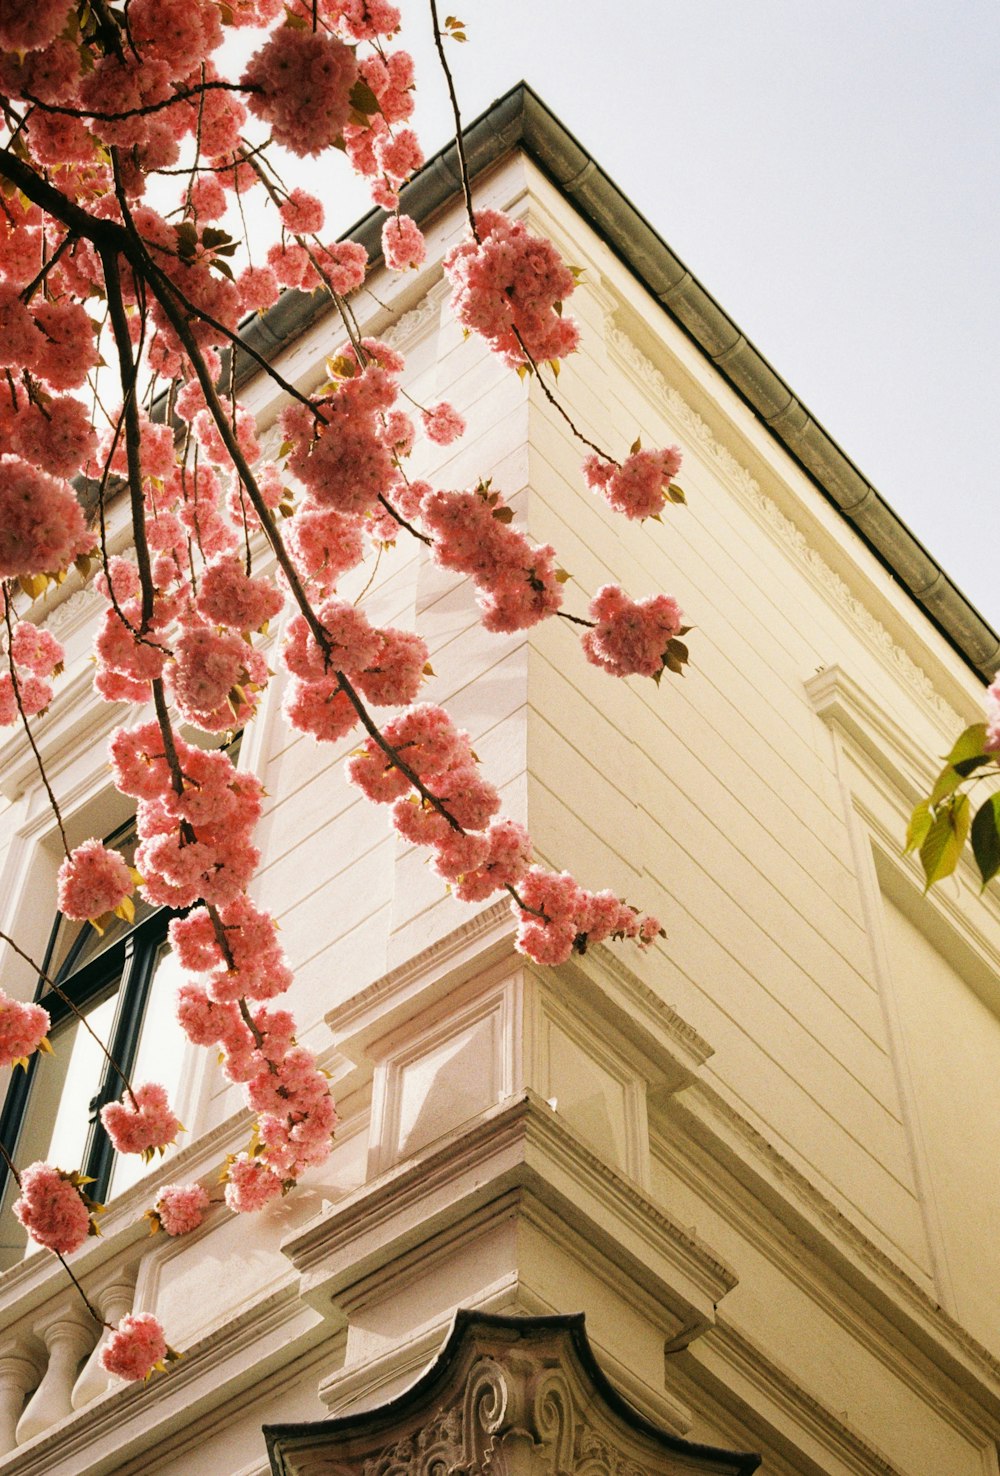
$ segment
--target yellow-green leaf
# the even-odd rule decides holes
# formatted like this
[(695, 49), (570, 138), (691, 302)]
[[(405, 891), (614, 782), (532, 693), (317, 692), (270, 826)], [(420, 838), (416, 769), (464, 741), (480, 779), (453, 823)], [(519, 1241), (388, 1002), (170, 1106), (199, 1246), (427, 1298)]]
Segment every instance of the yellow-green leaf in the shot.
[(981, 722), (973, 724), (966, 728), (957, 740), (946, 759), (947, 764), (954, 766), (966, 760), (982, 756), (985, 752), (986, 724)]
[(970, 808), (968, 798), (965, 794), (957, 794), (939, 809), (920, 847), (920, 857), (927, 887), (953, 873), (958, 863), (970, 826)]
[(910, 818), (907, 830), (905, 850), (909, 852), (917, 849), (922, 845), (932, 824), (932, 817), (930, 801), (925, 799), (915, 807)]
[(114, 910), (114, 915), (128, 922), (131, 926), (135, 920), (135, 909), (133, 901), (130, 896), (125, 896)]

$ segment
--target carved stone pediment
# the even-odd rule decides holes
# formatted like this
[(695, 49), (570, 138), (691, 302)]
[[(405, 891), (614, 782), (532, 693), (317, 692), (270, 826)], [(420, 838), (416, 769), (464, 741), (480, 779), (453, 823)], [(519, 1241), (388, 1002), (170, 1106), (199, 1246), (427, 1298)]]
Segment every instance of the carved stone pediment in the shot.
[(759, 1457), (693, 1444), (656, 1429), (615, 1391), (599, 1368), (586, 1335), (583, 1317), (512, 1318), (460, 1311), (439, 1357), (408, 1390), (382, 1407), (330, 1420), (264, 1427), (274, 1476), (571, 1476), (698, 1476), (747, 1476), (759, 1466)]

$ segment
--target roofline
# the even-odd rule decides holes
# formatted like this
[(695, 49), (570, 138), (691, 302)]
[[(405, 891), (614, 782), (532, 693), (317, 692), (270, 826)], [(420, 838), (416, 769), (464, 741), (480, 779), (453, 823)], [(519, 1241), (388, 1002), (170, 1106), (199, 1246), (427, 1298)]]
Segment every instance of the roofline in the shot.
[[(883, 498), (661, 237), (526, 83), (521, 82), (498, 100), (462, 132), (470, 178), (474, 179), (514, 149), (521, 149), (552, 181), (701, 351), (921, 607), (974, 671), (989, 681), (1000, 664), (1000, 639)], [(274, 354), (328, 309), (325, 299), (288, 292), (269, 312), (252, 320), (242, 335), (261, 354)], [(460, 193), (462, 185), (454, 141), (431, 158), (402, 191), (401, 204), (406, 213), (421, 223)], [(381, 260), (381, 230), (386, 213), (373, 209), (346, 234), (366, 247), (371, 261)], [(251, 377), (258, 366), (241, 354), (237, 378)]]

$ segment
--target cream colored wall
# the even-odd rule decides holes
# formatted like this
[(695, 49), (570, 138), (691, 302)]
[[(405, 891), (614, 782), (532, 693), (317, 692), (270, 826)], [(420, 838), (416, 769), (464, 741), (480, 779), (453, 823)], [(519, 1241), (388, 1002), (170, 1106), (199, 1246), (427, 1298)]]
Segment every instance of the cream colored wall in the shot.
[[(380, 560), (367, 598), (372, 616), (418, 627), (432, 647), (427, 699), (448, 701), (514, 816), (529, 820), (542, 859), (659, 913), (670, 936), (648, 953), (601, 950), (545, 978), (519, 967), (505, 904), (466, 910), (342, 776), (350, 739), (329, 749), (288, 731), (279, 718), (280, 676), (240, 754), (268, 788), (258, 893), (280, 916), (302, 1037), (332, 1072), (344, 1121), (333, 1156), (297, 1193), (253, 1220), (220, 1214), (192, 1241), (146, 1243), (135, 1222), (159, 1182), (210, 1177), (247, 1136), (240, 1094), (207, 1068), (191, 1082), (187, 1146), (108, 1211), (104, 1240), (81, 1253), (78, 1270), (95, 1295), (135, 1282), (138, 1304), (163, 1314), (186, 1360), (144, 1391), (100, 1390), (4, 1463), (4, 1472), (159, 1471), (165, 1476), (258, 1476), (257, 1425), (379, 1402), (427, 1361), (458, 1301), (529, 1312), (587, 1310), (599, 1355), (630, 1399), (677, 1434), (765, 1450), (767, 1475), (855, 1472), (995, 1476), (1000, 1397), (999, 1325), (977, 1283), (993, 1279), (979, 1224), (958, 1205), (990, 1190), (992, 970), (1000, 954), (1000, 909), (980, 906), (968, 872), (945, 897), (899, 910), (919, 890), (913, 864), (895, 856), (906, 810), (957, 727), (975, 715), (979, 686), (865, 548), (681, 333), (530, 164), (513, 158), (476, 187), (481, 202), (528, 212), (587, 272), (572, 304), (588, 330), (583, 352), (565, 365), (558, 385), (581, 429), (619, 455), (634, 441), (681, 444), (689, 505), (639, 528), (612, 516), (579, 478), (580, 451), (538, 390), (504, 371), (449, 321), (434, 262), (464, 229), (457, 209), (431, 223), (429, 269), (414, 281), (372, 283), (387, 309), (356, 305), (409, 356), (408, 388), (419, 400), (451, 399), (471, 424), (460, 446), (412, 469), (441, 486), (467, 486), (489, 470), (538, 540), (557, 544), (573, 612), (609, 579), (636, 595), (674, 592), (693, 626), (688, 677), (618, 682), (584, 663), (567, 622), (500, 639), (476, 627), (473, 590), (406, 545)], [(47, 1324), (73, 1316), (57, 1270), (40, 1254), (0, 1281), (0, 1394), (45, 1370)], [(21, 746), (9, 740), (0, 896), (15, 911), (55, 867), (52, 830)], [(57, 711), (40, 726), (72, 827), (114, 810), (96, 748), (79, 742), (78, 718)], [(288, 350), (281, 371), (307, 386), (336, 342), (321, 323)], [(74, 672), (82, 671), (90, 609), (84, 596), (70, 621)], [(906, 992), (913, 973), (935, 978), (932, 1014)], [(250, 395), (264, 427), (275, 417), (271, 389), (258, 383)], [(962, 938), (959, 965), (944, 938)]]
[[(539, 395), (532, 400), (530, 521), (534, 536), (557, 543), (578, 605), (609, 579), (637, 596), (666, 589), (679, 599), (690, 623), (691, 668), (684, 680), (616, 682), (580, 661), (571, 632), (554, 621), (532, 640), (529, 815), (540, 846), (553, 864), (572, 864), (587, 885), (612, 884), (661, 914), (670, 936), (637, 970), (716, 1047), (708, 1073), (720, 1090), (910, 1274), (928, 1283), (930, 1267), (829, 737), (804, 691), (807, 677), (836, 661), (893, 720), (915, 729), (933, 757), (948, 740), (888, 658), (881, 660), (832, 586), (834, 564), (825, 578), (749, 501), (725, 453), (744, 466), (756, 459), (741, 433), (740, 407), (709, 365), (691, 385), (688, 344), (662, 313), (652, 321), (659, 352), (638, 369), (620, 325), (630, 323), (629, 287), (623, 269), (598, 249), (585, 280), (601, 279), (588, 310), (598, 337), (564, 368), (559, 384), (584, 432), (620, 455), (637, 435), (645, 445), (682, 444), (688, 508), (665, 510), (662, 524), (626, 525), (581, 485), (579, 448)], [(851, 584), (879, 620), (881, 570), (844, 527), (833, 555), (858, 559)], [(806, 501), (798, 523), (806, 530), (826, 512), (814, 491), (777, 450), (759, 494), (766, 497), (779, 476)], [(698, 412), (707, 395), (731, 418), (725, 441), (694, 429), (679, 402), (665, 403), (655, 370)], [(948, 659), (949, 677), (964, 681), (970, 707), (978, 688)], [(566, 208), (553, 210), (552, 224), (570, 229)]]

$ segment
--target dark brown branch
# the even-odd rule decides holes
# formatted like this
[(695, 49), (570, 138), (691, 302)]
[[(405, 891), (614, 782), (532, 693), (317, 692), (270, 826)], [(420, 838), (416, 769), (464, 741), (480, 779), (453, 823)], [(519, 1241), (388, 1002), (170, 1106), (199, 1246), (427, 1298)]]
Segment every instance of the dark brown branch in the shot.
[(43, 112), (82, 119), (92, 119), (102, 122), (124, 121), (136, 117), (145, 117), (200, 95), (206, 90), (223, 90), (248, 94), (262, 91), (261, 86), (254, 84), (243, 85), (220, 79), (202, 82), (197, 87), (180, 90), (167, 99), (118, 112), (103, 112), (46, 103), (26, 92), (22, 94), (25, 99)]
[(153, 621), (155, 593), (149, 562), (145, 531), (145, 505), (140, 454), (141, 432), (136, 386), (138, 370), (132, 355), (132, 347), (122, 294), (117, 252), (107, 250), (102, 256), (110, 318), (118, 356), (124, 407), (126, 451), (130, 502), (142, 596), (140, 635), (145, 635)]

